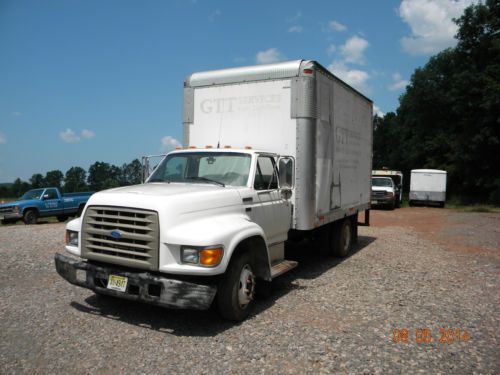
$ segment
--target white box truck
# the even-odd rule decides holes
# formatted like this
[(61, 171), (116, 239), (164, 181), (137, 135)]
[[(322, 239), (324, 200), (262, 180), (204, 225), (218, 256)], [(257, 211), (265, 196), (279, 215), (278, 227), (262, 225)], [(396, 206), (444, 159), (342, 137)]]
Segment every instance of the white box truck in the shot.
[(411, 171), (410, 189), (409, 200), (409, 205), (412, 206), (419, 203), (422, 204), (436, 204), (444, 208), (446, 197), (446, 192), (447, 172), (443, 170), (429, 169), (415, 169)]
[(71, 283), (104, 294), (175, 308), (206, 309), (215, 302), (223, 317), (235, 321), (243, 320), (252, 308), (257, 283), (269, 281), (294, 267), (297, 262), (285, 260), (285, 241), (306, 236), (321, 236), (327, 252), (344, 257), (357, 237), (358, 213), (370, 208), (372, 148), (372, 102), (336, 77), (315, 61), (299, 61), (196, 73), (187, 78), (184, 84), (184, 147), (166, 155), (144, 184), (98, 192), (90, 198), (82, 217), (67, 223), (67, 252), (84, 259), (76, 259), (60, 254), (55, 257), (56, 268), (59, 274)]
[[(402, 202), (403, 188), (403, 175), (401, 171), (389, 170), (384, 168), (380, 170), (372, 170), (372, 205), (385, 205), (391, 208), (400, 207)], [(393, 183), (383, 183), (387, 181), (385, 178), (390, 178)]]

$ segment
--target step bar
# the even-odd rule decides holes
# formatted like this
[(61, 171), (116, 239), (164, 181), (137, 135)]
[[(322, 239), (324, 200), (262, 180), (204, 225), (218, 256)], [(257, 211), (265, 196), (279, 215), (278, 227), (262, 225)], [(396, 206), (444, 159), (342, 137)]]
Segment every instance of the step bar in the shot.
[(273, 279), (295, 268), (298, 264), (298, 262), (289, 260), (283, 260), (271, 266), (271, 278)]

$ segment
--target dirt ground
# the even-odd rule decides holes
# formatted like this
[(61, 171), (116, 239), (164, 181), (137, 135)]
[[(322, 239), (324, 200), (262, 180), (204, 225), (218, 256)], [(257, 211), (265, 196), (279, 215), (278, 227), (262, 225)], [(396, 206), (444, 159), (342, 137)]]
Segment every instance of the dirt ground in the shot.
[[(57, 223), (0, 226), (0, 374), (277, 374), (500, 374), (500, 214), (466, 213), (448, 209), (417, 207), (371, 211), (371, 227), (359, 227), (359, 241), (349, 256), (343, 259), (324, 257), (312, 243), (295, 248), (290, 255), (300, 262), (298, 267), (273, 281), (269, 297), (256, 301), (255, 311), (240, 325), (222, 320), (214, 309), (206, 311), (169, 310), (154, 306), (95, 295), (92, 291), (70, 285), (54, 271), (54, 253), (63, 251), (65, 225)], [(422, 341), (424, 329), (428, 330), (428, 341)]]
[(392, 211), (386, 210), (371, 210), (371, 226), (378, 228), (391, 227), (403, 227), (410, 228), (423, 238), (439, 244), (449, 250), (458, 252), (477, 253), (499, 252), (500, 244), (500, 213), (467, 213), (454, 210), (433, 208), (434, 207), (414, 207), (410, 208), (403, 208)]

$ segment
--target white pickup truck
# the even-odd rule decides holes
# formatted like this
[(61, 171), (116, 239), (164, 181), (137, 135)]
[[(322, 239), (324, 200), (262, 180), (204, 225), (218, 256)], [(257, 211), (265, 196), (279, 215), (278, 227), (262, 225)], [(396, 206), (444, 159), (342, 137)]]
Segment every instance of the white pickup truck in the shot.
[(357, 237), (358, 213), (370, 207), (372, 136), (372, 102), (337, 78), (315, 61), (300, 61), (198, 73), (189, 76), (184, 85), (184, 148), (167, 154), (144, 184), (98, 192), (91, 197), (81, 218), (68, 222), (66, 251), (80, 258), (56, 254), (55, 261), (57, 272), (72, 284), (91, 289), (97, 293), (146, 302), (172, 308), (206, 309), (216, 302), (222, 317), (239, 322), (247, 317), (253, 304), (257, 284), (274, 278), (296, 266), (297, 262), (285, 260), (285, 241), (308, 236), (320, 236), (327, 252), (345, 257)]

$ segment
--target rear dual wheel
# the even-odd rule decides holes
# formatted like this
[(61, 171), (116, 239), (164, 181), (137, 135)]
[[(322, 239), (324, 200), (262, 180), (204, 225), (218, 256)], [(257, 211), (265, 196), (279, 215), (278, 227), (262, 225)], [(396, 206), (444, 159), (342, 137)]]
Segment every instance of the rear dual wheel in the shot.
[(350, 218), (346, 218), (341, 221), (329, 224), (323, 229), (320, 235), (321, 236), (321, 240), (320, 244), (322, 253), (333, 256), (342, 258), (348, 255), (355, 241), (356, 231), (354, 220)]

